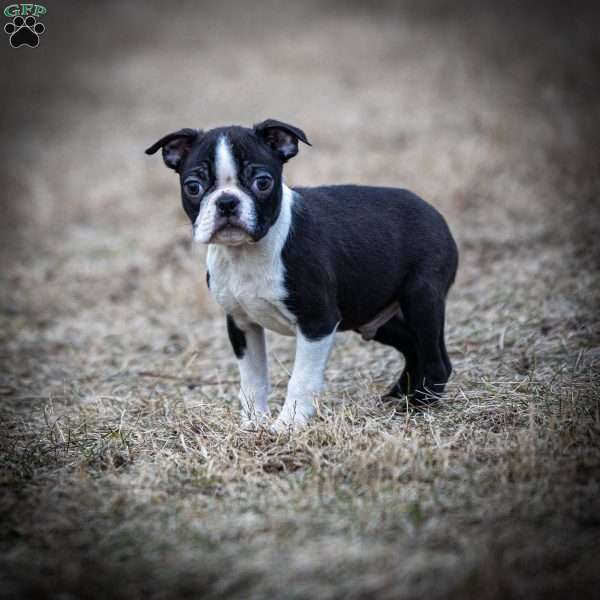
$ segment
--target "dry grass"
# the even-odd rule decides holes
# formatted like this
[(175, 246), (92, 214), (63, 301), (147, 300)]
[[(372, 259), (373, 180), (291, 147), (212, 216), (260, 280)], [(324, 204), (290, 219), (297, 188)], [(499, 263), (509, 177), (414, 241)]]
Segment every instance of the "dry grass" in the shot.
[[(61, 28), (61, 6), (50, 7), (42, 51), (3, 50), (11, 62), (3, 116), (5, 218), (3, 222), (0, 318), (1, 402), (0, 593), (9, 597), (460, 598), (593, 597), (600, 555), (600, 354), (597, 143), (599, 116), (597, 62), (600, 52), (591, 8), (573, 14), (558, 6), (508, 4), (506, 15), (486, 4), (378, 4), (370, 11), (340, 3), (265, 3), (244, 12), (232, 2), (219, 6), (184, 4), (166, 16), (163, 3), (105, 5), (100, 9), (71, 4), (69, 18), (81, 25), (75, 32)], [(237, 422), (237, 375), (219, 311), (205, 293), (201, 249), (191, 247), (173, 176), (141, 152), (155, 138), (174, 127), (254, 122), (272, 115), (303, 125), (315, 145), (289, 164), (291, 183), (348, 181), (405, 185), (428, 198), (446, 214), (461, 246), (461, 271), (449, 303), (449, 350), (456, 370), (444, 404), (424, 414), (405, 414), (378, 400), (402, 366), (394, 352), (350, 335), (340, 336), (327, 372), (328, 387), (314, 425), (293, 437), (240, 431)], [(269, 337), (274, 405), (282, 405), (294, 342), (274, 336)]]

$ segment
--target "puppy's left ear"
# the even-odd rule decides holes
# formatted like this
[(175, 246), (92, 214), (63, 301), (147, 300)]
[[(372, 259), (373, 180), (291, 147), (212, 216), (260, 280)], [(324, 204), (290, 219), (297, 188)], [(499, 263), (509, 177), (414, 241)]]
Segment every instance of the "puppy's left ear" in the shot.
[(165, 135), (151, 146), (144, 151), (149, 155), (156, 153), (158, 149), (162, 148), (162, 155), (166, 166), (178, 172), (180, 164), (192, 145), (202, 133), (199, 129), (184, 128), (175, 132)]
[(272, 119), (268, 119), (254, 126), (255, 133), (267, 143), (274, 151), (278, 153), (283, 162), (286, 162), (298, 153), (298, 140), (310, 146), (311, 146), (304, 132), (300, 129), (294, 126)]

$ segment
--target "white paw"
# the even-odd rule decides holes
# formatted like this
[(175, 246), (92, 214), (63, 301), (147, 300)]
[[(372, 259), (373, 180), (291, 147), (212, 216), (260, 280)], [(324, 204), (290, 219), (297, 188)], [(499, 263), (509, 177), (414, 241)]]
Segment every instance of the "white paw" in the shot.
[(300, 430), (306, 427), (314, 410), (312, 411), (301, 412), (297, 411), (291, 414), (284, 410), (282, 412), (272, 425), (271, 424), (270, 430), (275, 433), (282, 434)]
[(282, 419), (278, 419), (273, 423), (269, 429), (272, 433), (281, 434), (290, 433), (294, 431), (298, 431), (304, 428), (307, 424), (307, 420), (303, 418), (296, 418), (290, 422)]
[(242, 415), (240, 419), (240, 428), (245, 431), (256, 431), (262, 426), (266, 426), (270, 419), (270, 413), (266, 412), (261, 412), (250, 415)]

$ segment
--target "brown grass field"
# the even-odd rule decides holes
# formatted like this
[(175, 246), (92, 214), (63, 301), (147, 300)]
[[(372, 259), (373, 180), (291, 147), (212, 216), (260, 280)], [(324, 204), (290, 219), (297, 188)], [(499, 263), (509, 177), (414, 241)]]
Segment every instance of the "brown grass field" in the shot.
[[(541, 2), (272, 2), (92, 3), (47, 2), (46, 29), (38, 49), (13, 49), (2, 39), (2, 202), (0, 303), (0, 598), (299, 598), (474, 599), (597, 598), (600, 594), (600, 210), (600, 42), (594, 5)], [(317, 417), (308, 430), (289, 436), (243, 431), (238, 427), (237, 372), (220, 310), (206, 294), (202, 248), (193, 246), (174, 175), (142, 150), (164, 133), (180, 127), (257, 122), (271, 116), (302, 126), (312, 141), (286, 168), (289, 184), (349, 182), (406, 186), (432, 202), (447, 218), (461, 249), (461, 267), (448, 303), (448, 344), (455, 371), (442, 404), (422, 414), (405, 413), (379, 400), (403, 366), (396, 352), (349, 334), (338, 335)], [(282, 402), (293, 357), (293, 339), (268, 336), (275, 413)]]

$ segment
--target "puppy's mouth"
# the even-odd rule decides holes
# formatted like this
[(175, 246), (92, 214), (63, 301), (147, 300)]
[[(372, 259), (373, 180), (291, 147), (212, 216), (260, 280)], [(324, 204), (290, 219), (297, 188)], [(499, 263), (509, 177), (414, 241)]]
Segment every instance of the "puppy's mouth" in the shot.
[(253, 237), (245, 225), (236, 217), (229, 218), (220, 220), (217, 224), (211, 237), (208, 244), (220, 244), (234, 246), (243, 244), (253, 242)]

